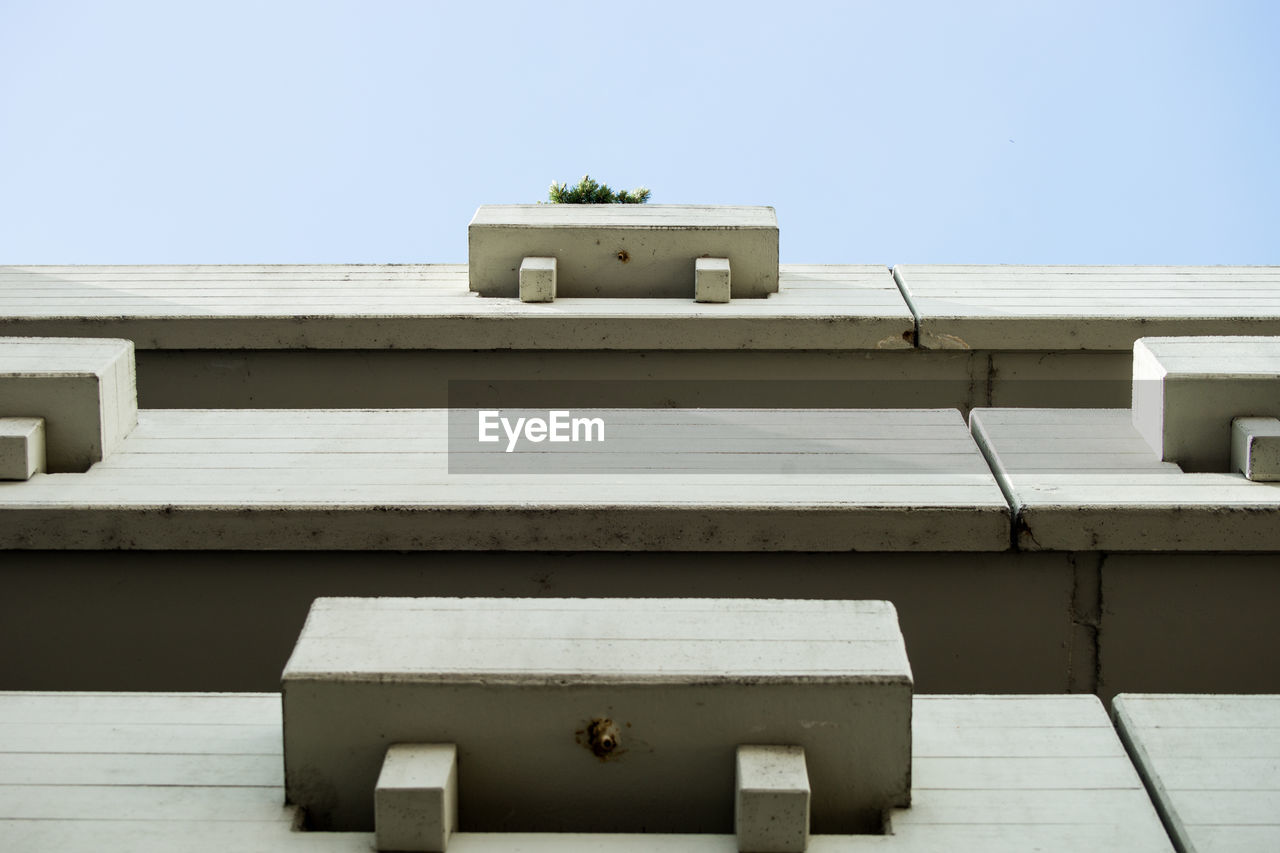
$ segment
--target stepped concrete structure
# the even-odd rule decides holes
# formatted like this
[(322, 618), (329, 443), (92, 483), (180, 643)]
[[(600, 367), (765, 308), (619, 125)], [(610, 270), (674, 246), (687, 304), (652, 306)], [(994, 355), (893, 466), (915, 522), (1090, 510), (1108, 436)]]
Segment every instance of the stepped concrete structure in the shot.
[[(475, 291), (466, 264), (395, 267), (36, 267), (0, 268), (0, 542), (6, 591), (0, 613), (0, 845), (7, 849), (536, 850), (1185, 849), (1266, 849), (1275, 843), (1265, 768), (1224, 763), (1232, 750), (1263, 750), (1277, 719), (1269, 700), (1177, 698), (1171, 694), (1280, 693), (1273, 611), (1280, 593), (1280, 486), (1274, 480), (1280, 268), (1171, 268), (778, 266), (774, 291), (738, 293), (755, 261), (727, 244), (689, 249), (690, 222), (609, 236), (612, 265), (642, 246), (682, 272), (576, 291), (559, 279), (595, 242), (522, 244), (500, 296)], [(1254, 747), (1221, 738), (1222, 755), (1168, 751), (1166, 711), (1182, 726), (1255, 730)], [(548, 300), (522, 301), (519, 268), (530, 258), (555, 258)], [(555, 446), (576, 410), (608, 437), (601, 445)], [(1211, 822), (1198, 791), (1259, 791)], [(458, 436), (487, 411), (507, 431), (468, 445)], [(663, 692), (693, 697), (682, 729)], [(716, 227), (756, 227), (755, 211)], [(529, 809), (507, 821), (500, 798)]]

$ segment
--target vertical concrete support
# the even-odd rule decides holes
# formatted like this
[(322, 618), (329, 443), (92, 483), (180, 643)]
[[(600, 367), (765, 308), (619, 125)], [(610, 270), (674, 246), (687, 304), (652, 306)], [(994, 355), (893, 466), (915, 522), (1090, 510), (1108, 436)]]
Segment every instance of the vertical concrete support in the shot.
[(553, 302), (556, 296), (557, 263), (555, 257), (526, 257), (522, 260), (519, 270), (519, 294), (522, 302)]
[(1273, 482), (1280, 481), (1280, 419), (1245, 417), (1232, 420), (1231, 455), (1231, 471), (1243, 473), (1246, 478), (1253, 481)]
[(803, 748), (798, 746), (753, 746), (738, 746), (736, 762), (735, 825), (738, 849), (744, 853), (803, 853), (808, 845), (810, 814), (810, 787)]
[(0, 480), (28, 480), (34, 473), (45, 471), (45, 440), (43, 419), (31, 417), (0, 418)]
[(426, 851), (440, 853), (446, 850), (449, 839), (457, 824), (457, 749), (455, 744), (394, 744), (387, 751), (375, 789), (376, 844), (379, 851)]
[(0, 338), (0, 417), (38, 417), (44, 419), (46, 462), (48, 472), (82, 472), (105, 457), (121, 444), (138, 420), (133, 342), (128, 340), (63, 338)]
[(726, 303), (730, 301), (731, 290), (730, 261), (726, 258), (696, 258), (695, 263), (695, 301), (706, 303)]

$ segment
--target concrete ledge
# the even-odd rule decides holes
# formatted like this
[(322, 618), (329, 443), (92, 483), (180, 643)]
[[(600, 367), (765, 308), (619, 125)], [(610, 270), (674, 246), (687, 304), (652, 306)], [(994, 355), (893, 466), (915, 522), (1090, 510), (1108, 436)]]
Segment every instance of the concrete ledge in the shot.
[(132, 342), (127, 340), (63, 338), (0, 338), (0, 417), (35, 417), (44, 418), (46, 463), (48, 472), (83, 472), (118, 449), (137, 421), (136, 384)]
[(737, 746), (754, 740), (804, 747), (814, 790), (812, 808), (815, 832), (878, 831), (883, 809), (909, 803), (912, 677), (894, 607), (889, 602), (707, 599), (317, 599), (283, 674), (286, 787), (289, 802), (306, 807), (310, 824), (326, 830), (368, 830), (374, 822), (369, 794), (390, 743), (457, 743), (463, 828), (469, 831), (731, 832), (734, 806), (731, 771)]
[(518, 295), (517, 271), (524, 257), (552, 256), (558, 259), (558, 292), (562, 297), (616, 297), (689, 298), (693, 293), (693, 261), (703, 257), (728, 258), (734, 267), (733, 298), (762, 298), (778, 291), (778, 230), (774, 209), (766, 207), (675, 205), (482, 205), (468, 226), (470, 289), (484, 296), (511, 297)]
[(1194, 695), (1126, 694), (1115, 697), (1112, 708), (1117, 729), (1178, 851), (1259, 851), (1280, 849), (1280, 828), (1277, 787), (1280, 782), (1280, 695)]
[(1187, 472), (1228, 472), (1232, 447), (1231, 422), (1235, 417), (1280, 416), (1280, 337), (1225, 336), (1199, 337), (1143, 338), (1134, 343), (1132, 406), (1133, 424), (1160, 460), (1178, 464)]
[(910, 350), (914, 321), (887, 268), (882, 265), (783, 265), (779, 290), (770, 299), (741, 299), (727, 307), (693, 303), (692, 257), (680, 276), (685, 288), (676, 300), (568, 299), (560, 292), (554, 310), (516, 300), (518, 257), (512, 264), (509, 299), (484, 299), (469, 291), (467, 265), (97, 266), (0, 268), (0, 334), (129, 338), (141, 350), (210, 350), (215, 358), (228, 351), (327, 350), (331, 351), (622, 350), (736, 350)]
[(27, 480), (36, 473), (45, 471), (45, 445), (44, 422), (43, 418), (28, 418), (10, 417), (0, 419), (0, 480)]
[(1220, 266), (1134, 266), (896, 265), (893, 271), (919, 323), (919, 347), (932, 349), (1049, 350), (1130, 350), (1136, 338), (1158, 335), (1280, 334), (1280, 267)]
[(1280, 551), (1280, 489), (1275, 484), (1249, 481), (1228, 473), (1187, 473), (1174, 464), (1160, 461), (1134, 425), (1128, 409), (973, 409), (970, 420), (973, 433), (1013, 509), (1018, 548), (1027, 550), (1184, 551)]

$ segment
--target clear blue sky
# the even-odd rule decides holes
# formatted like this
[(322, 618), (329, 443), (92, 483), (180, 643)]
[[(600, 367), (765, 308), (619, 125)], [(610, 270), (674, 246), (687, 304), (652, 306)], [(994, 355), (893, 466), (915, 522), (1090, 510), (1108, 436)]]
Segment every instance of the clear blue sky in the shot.
[(552, 180), (575, 180), (585, 172), (616, 186), (651, 186), (654, 203), (768, 203), (778, 210), (784, 262), (1196, 263), (1277, 264), (1280, 255), (1280, 2), (849, 2), (625, 3), (301, 2), (0, 1), (0, 263), (464, 262), (467, 222), (478, 204), (538, 201)]

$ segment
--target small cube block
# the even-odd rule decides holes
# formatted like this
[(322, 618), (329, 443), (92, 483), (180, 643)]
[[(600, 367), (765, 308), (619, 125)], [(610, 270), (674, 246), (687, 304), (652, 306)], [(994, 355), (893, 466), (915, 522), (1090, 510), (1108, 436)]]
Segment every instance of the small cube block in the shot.
[(519, 290), (521, 302), (553, 302), (556, 296), (557, 261), (555, 257), (524, 257), (519, 270)]
[(1251, 481), (1280, 482), (1280, 419), (1265, 417), (1242, 417), (1232, 420), (1231, 471), (1244, 474)]
[(35, 417), (2, 417), (0, 421), (0, 480), (28, 480), (34, 473), (45, 471), (45, 450), (44, 419)]
[(737, 755), (735, 812), (735, 827), (738, 849), (744, 853), (800, 853), (807, 848), (810, 820), (810, 788), (803, 747), (769, 745), (738, 746)]
[(725, 258), (697, 258), (695, 262), (695, 301), (706, 303), (726, 303), (730, 301), (731, 291), (730, 262)]
[(450, 837), (457, 823), (457, 750), (455, 744), (395, 744), (388, 748), (375, 789), (375, 829), (377, 849), (381, 851), (445, 851)]

